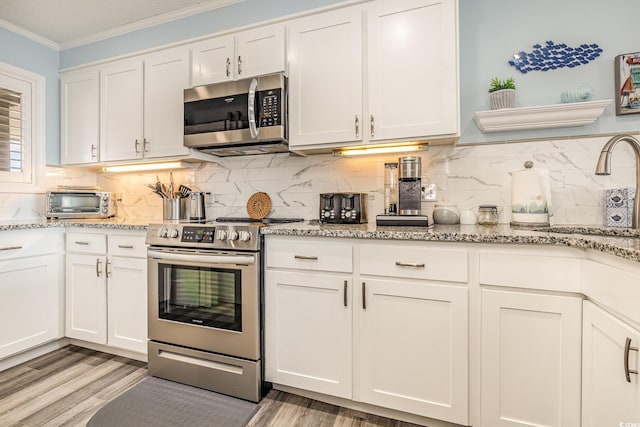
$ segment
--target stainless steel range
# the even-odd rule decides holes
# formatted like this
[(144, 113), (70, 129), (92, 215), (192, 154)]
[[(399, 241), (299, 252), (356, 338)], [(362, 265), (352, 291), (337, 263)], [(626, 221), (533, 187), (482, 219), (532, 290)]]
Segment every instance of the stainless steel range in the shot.
[(202, 224), (175, 223), (149, 225), (147, 236), (149, 296), (148, 316), (149, 352), (149, 374), (256, 402), (261, 399), (263, 383), (262, 352), (261, 240), (258, 225), (237, 224)]

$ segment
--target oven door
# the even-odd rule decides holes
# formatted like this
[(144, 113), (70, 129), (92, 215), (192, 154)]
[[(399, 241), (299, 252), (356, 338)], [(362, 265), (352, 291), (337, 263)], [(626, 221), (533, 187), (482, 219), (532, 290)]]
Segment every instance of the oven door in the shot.
[(149, 314), (148, 331), (150, 340), (254, 360), (260, 359), (260, 338), (259, 253), (232, 253), (216, 251), (182, 250), (151, 247), (148, 251)]

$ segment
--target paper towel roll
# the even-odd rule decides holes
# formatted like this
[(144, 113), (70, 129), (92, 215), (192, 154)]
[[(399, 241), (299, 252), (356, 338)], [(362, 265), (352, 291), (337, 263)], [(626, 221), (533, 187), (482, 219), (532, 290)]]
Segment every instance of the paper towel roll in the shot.
[(549, 226), (549, 220), (552, 215), (552, 208), (548, 170), (542, 169), (533, 169), (533, 162), (526, 161), (524, 170), (512, 172), (512, 195), (511, 199), (512, 213), (512, 225), (523, 226)]

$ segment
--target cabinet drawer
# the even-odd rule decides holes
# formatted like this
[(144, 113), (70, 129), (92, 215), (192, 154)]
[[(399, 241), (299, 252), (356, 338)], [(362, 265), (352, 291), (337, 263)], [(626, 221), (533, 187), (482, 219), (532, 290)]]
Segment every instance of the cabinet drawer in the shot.
[(596, 301), (640, 324), (640, 275), (611, 266), (589, 260), (585, 260), (583, 264), (582, 291), (589, 299)]
[(512, 253), (484, 252), (479, 255), (479, 272), (480, 284), (485, 285), (508, 286), (512, 287), (570, 292), (580, 292), (580, 259), (558, 256), (546, 256), (533, 253)]
[(59, 253), (62, 248), (61, 231), (53, 229), (49, 230), (43, 229), (33, 229), (31, 230), (12, 230), (0, 232), (0, 260), (18, 258), (30, 256), (54, 253)]
[(67, 232), (66, 237), (66, 250), (69, 252), (79, 252), (91, 254), (106, 254), (107, 246), (107, 237), (103, 234), (96, 234), (76, 232)]
[(307, 270), (329, 271), (336, 272), (352, 272), (353, 268), (352, 257), (352, 245), (340, 243), (325, 243), (306, 239), (303, 241), (282, 240), (275, 241), (267, 239), (266, 248), (266, 265), (270, 268), (287, 268)]
[(108, 235), (108, 243), (109, 255), (141, 258), (145, 258), (147, 255), (147, 247), (145, 243), (145, 236), (117, 235)]
[(392, 245), (363, 245), (360, 249), (360, 270), (362, 274), (382, 276), (461, 282), (468, 282), (468, 256), (466, 250), (428, 248), (415, 245), (404, 245), (400, 246)]

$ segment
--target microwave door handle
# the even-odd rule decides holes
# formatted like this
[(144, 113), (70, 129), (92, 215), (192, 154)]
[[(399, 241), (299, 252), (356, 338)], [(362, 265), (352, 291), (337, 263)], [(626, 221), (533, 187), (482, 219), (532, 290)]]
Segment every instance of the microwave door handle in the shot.
[(255, 78), (251, 80), (248, 97), (248, 112), (249, 126), (250, 132), (252, 139), (257, 139), (259, 130), (257, 126), (256, 117), (255, 100), (258, 86), (258, 82)]

